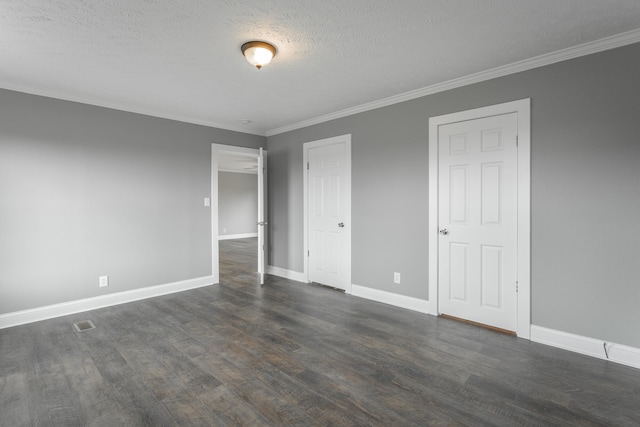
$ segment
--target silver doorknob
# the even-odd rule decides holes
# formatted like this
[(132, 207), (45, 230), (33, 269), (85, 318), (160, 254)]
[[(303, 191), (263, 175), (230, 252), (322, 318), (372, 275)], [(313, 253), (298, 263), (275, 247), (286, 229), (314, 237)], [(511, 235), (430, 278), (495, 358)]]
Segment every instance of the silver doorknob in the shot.
[(261, 221), (263, 222), (257, 222), (257, 225), (262, 226), (269, 224), (265, 221)]
[(443, 229), (439, 230), (439, 233), (442, 235), (446, 235), (448, 234), (448, 230), (446, 229)]
[(342, 222), (341, 221), (338, 225), (338, 227), (343, 228), (344, 227), (344, 223)]

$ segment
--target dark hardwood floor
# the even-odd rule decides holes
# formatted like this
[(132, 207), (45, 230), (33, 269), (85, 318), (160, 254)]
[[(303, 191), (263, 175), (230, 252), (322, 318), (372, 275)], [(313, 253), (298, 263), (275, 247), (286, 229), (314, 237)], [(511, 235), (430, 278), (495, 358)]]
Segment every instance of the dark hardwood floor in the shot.
[[(480, 328), (361, 299), (318, 286), (301, 284), (268, 275), (265, 287), (255, 284), (255, 239), (221, 242), (221, 284), (161, 297), (0, 330), (0, 426), (163, 426), (180, 425), (413, 426), (444, 425), (455, 426), (514, 425), (640, 426), (640, 370), (556, 349)], [(92, 320), (96, 329), (76, 333), (71, 324), (83, 320)]]

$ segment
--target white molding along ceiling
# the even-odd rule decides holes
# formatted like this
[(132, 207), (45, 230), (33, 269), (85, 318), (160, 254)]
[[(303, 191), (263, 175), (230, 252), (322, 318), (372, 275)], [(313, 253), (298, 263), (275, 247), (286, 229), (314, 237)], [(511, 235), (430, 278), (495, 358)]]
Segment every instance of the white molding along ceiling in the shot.
[[(377, 0), (302, 2), (295, 0), (260, 0), (207, 2), (200, 0), (139, 2), (120, 0), (105, 2), (75, 2), (68, 0), (3, 0), (0, 11), (0, 88), (13, 90), (248, 133), (267, 136), (469, 84), (640, 41), (640, 3), (636, 0), (566, 0), (562, 2), (518, 0), (443, 2), (408, 0), (399, 3)], [(270, 41), (278, 50), (272, 62), (259, 71), (247, 63), (239, 47), (248, 40)]]
[(619, 47), (634, 43), (640, 42), (640, 30), (635, 30), (627, 33), (546, 54), (476, 73), (418, 89), (332, 113), (267, 131), (265, 135), (270, 136), (359, 113), (387, 106), (452, 89), (536, 68), (570, 59)]

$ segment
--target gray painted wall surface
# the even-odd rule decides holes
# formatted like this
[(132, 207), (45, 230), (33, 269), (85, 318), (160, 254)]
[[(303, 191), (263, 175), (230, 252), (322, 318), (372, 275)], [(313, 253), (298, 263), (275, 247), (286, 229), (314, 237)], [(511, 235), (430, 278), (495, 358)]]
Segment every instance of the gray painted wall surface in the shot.
[[(428, 117), (526, 98), (532, 98), (532, 324), (633, 346), (640, 347), (640, 249), (640, 83), (640, 43), (448, 91), (274, 136), (268, 138), (271, 252), (269, 264), (294, 271), (303, 271), (303, 188), (302, 143), (348, 133), (352, 134), (353, 225), (352, 280), (354, 284), (428, 300), (428, 238), (437, 236), (427, 233), (428, 209)], [(402, 272), (402, 285), (393, 285), (393, 271)]]
[(258, 194), (258, 178), (257, 174), (251, 174), (228, 172), (219, 172), (218, 192), (219, 236), (252, 233), (257, 233), (257, 214), (258, 204), (257, 200)]
[[(85, 298), (211, 275), (211, 211), (203, 206), (203, 198), (210, 195), (212, 142), (257, 148), (266, 138), (19, 93), (0, 90), (0, 314)], [(98, 275), (110, 275), (110, 287), (98, 289)]]

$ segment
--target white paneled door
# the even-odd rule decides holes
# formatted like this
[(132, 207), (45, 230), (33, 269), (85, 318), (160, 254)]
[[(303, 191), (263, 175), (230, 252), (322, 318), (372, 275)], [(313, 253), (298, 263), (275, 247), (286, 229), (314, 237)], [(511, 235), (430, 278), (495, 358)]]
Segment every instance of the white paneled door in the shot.
[(439, 208), (438, 263), (438, 301), (440, 313), (465, 319), (511, 331), (517, 331), (517, 200), (518, 182), (517, 159), (517, 113), (510, 113), (496, 116), (458, 122), (439, 126), (438, 133), (438, 204)]
[(264, 276), (266, 271), (265, 266), (266, 229), (267, 223), (265, 217), (265, 209), (266, 191), (267, 187), (266, 182), (266, 152), (261, 148), (259, 148), (258, 157), (258, 205), (257, 220), (258, 240), (258, 276), (259, 284), (264, 285)]
[(307, 175), (308, 251), (309, 281), (347, 290), (350, 279), (348, 274), (350, 257), (349, 241), (350, 231), (349, 170), (347, 162), (347, 143), (338, 138), (334, 141), (326, 141), (322, 144), (307, 147)]

